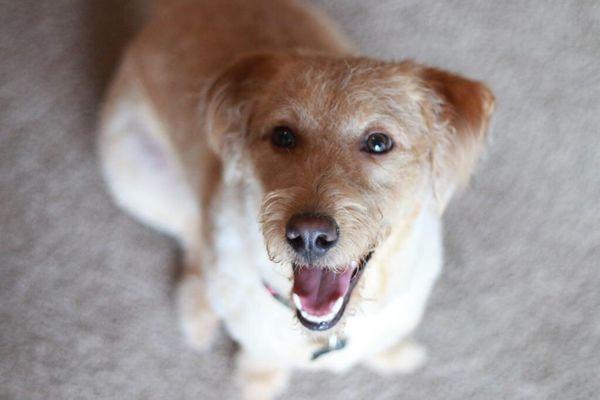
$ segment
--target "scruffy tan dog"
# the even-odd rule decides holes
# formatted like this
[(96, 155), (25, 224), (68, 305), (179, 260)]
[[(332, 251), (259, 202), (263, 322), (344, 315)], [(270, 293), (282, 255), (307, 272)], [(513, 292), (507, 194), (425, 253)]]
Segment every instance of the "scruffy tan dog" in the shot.
[(208, 347), (220, 320), (241, 347), (237, 363), (245, 399), (270, 399), (283, 388), (291, 368), (324, 368), (341, 371), (362, 361), (384, 373), (409, 372), (424, 362), (425, 351), (407, 337), (420, 321), (429, 292), (441, 268), (441, 214), (453, 193), (467, 180), (482, 145), (495, 100), (485, 85), (450, 73), (409, 62), (385, 62), (358, 56), (329, 19), (307, 5), (288, 0), (216, 0), (212, 1), (172, 1), (162, 5), (129, 48), (110, 90), (103, 113), (99, 143), (102, 168), (117, 203), (142, 221), (177, 238), (185, 253), (186, 265), (178, 296), (183, 331), (190, 344), (202, 351)]

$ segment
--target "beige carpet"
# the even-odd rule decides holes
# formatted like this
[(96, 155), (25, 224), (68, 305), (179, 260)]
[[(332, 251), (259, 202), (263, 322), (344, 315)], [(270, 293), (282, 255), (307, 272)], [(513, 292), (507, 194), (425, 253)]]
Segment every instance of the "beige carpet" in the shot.
[[(390, 58), (413, 58), (487, 80), (499, 98), (491, 148), (468, 193), (451, 205), (446, 220), (446, 266), (417, 337), (428, 346), (432, 357), (426, 368), (413, 376), (381, 378), (360, 367), (343, 376), (300, 372), (294, 376), (285, 399), (596, 399), (600, 392), (600, 8), (598, 1), (402, 1), (319, 1), (368, 55)], [(101, 95), (121, 48), (138, 24), (133, 2), (112, 0), (0, 0), (0, 399), (235, 399), (237, 392), (231, 380), (233, 344), (224, 338), (208, 356), (196, 355), (181, 342), (173, 308), (173, 289), (178, 255), (172, 242), (133, 221), (112, 205), (98, 173), (93, 147), (94, 123)]]

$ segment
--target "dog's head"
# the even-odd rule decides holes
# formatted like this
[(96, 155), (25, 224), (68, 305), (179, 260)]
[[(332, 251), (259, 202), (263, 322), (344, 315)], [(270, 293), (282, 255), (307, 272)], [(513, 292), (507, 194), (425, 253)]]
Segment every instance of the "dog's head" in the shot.
[(431, 198), (441, 213), (455, 190), (466, 182), (482, 145), (494, 102), (491, 92), (484, 85), (447, 72), (419, 66), (412, 62), (393, 63), (361, 58), (342, 58), (306, 53), (249, 55), (235, 62), (215, 80), (208, 91), (206, 118), (211, 146), (226, 163), (238, 160), (237, 168), (257, 181), (261, 194), (259, 216), (267, 251), (272, 260), (292, 266), (294, 280), (292, 294), (299, 320), (309, 329), (324, 330), (334, 326), (341, 317), (352, 291), (370, 257), (394, 233), (394, 227), (401, 227)]

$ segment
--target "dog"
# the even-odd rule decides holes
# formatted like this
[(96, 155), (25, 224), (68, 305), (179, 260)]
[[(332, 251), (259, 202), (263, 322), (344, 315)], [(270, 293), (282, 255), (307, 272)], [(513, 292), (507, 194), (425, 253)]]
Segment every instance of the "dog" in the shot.
[(495, 98), (485, 84), (410, 61), (382, 61), (361, 56), (330, 19), (308, 4), (290, 0), (164, 1), (127, 49), (109, 90), (101, 115), (98, 149), (104, 177), (117, 204), (142, 222), (175, 238), (184, 253), (184, 269), (176, 300), (185, 339), (198, 351), (207, 351), (221, 323), (240, 347), (237, 357), (237, 376), (245, 399), (271, 399), (283, 391), (291, 369), (325, 369), (341, 372), (361, 362), (384, 374), (412, 372), (425, 362), (426, 350), (410, 336), (422, 317), (426, 302), (442, 266), (441, 216), (451, 197), (465, 185), (483, 148)]

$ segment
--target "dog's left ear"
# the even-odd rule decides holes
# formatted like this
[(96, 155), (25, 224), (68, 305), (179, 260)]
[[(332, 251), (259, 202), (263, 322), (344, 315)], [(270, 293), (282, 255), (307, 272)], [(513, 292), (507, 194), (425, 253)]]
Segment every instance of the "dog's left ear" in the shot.
[(276, 53), (254, 53), (241, 57), (233, 62), (211, 82), (206, 91), (204, 99), (205, 103), (203, 117), (203, 122), (211, 149), (217, 154), (222, 156), (227, 153), (235, 143), (240, 143), (246, 134), (248, 121), (254, 106), (270, 77), (274, 76), (277, 66), (276, 61), (278, 57)]
[(490, 118), (494, 109), (495, 99), (489, 88), (483, 83), (467, 79), (455, 74), (432, 68), (422, 68), (420, 75), (428, 93), (428, 98), (425, 115), (433, 135), (433, 145), (431, 158), (433, 181), (433, 188), (440, 213), (444, 210), (453, 193), (467, 184), (476, 161), (483, 149)]

